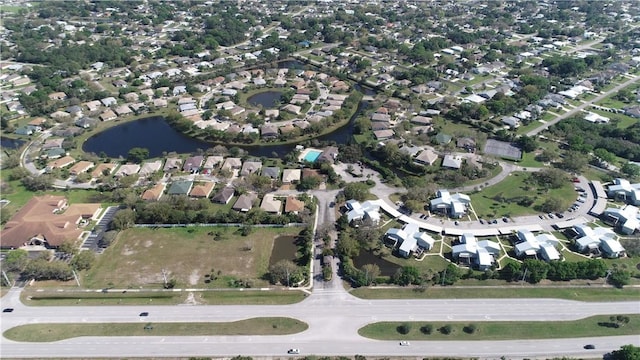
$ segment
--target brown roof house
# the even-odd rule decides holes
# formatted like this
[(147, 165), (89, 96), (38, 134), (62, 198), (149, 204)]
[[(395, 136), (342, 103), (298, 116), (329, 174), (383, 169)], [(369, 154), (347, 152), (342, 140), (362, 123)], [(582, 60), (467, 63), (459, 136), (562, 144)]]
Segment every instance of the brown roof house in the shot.
[(304, 210), (305, 204), (303, 201), (299, 200), (294, 196), (289, 196), (286, 198), (285, 207), (285, 213), (292, 213), (297, 214), (302, 211)]
[(203, 183), (199, 183), (195, 185), (194, 186), (189, 194), (189, 196), (199, 198), (208, 198), (211, 193), (216, 183), (212, 182), (205, 182)]
[(95, 168), (91, 173), (92, 178), (98, 178), (106, 173), (107, 173), (107, 175), (111, 174), (113, 172), (117, 165), (113, 163), (101, 163), (103, 164), (98, 164)]
[(70, 174), (73, 175), (77, 175), (83, 173), (87, 171), (94, 166), (94, 162), (84, 161), (80, 161), (74, 165), (70, 168)]
[(50, 171), (50, 170), (58, 168), (63, 168), (68, 166), (74, 163), (75, 161), (76, 160), (72, 157), (70, 156), (66, 156), (52, 161), (48, 163), (46, 169)]
[(159, 183), (144, 191), (141, 197), (143, 200), (150, 201), (154, 201), (159, 200), (162, 196), (166, 187), (167, 186), (163, 183)]
[(0, 234), (2, 240), (0, 247), (12, 249), (28, 246), (43, 246), (47, 248), (56, 248), (67, 240), (78, 240), (84, 231), (80, 226), (85, 221), (98, 218), (101, 208), (101, 204), (77, 204), (69, 205), (64, 196), (45, 195), (40, 197), (34, 197), (9, 220)]

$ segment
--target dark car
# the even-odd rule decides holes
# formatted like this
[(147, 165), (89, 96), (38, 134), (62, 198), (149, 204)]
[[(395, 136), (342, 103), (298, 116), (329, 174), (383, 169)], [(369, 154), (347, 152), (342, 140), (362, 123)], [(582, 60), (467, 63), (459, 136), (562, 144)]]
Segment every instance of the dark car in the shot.
[(491, 222), (494, 224), (497, 224), (498, 223), (497, 219), (495, 219)]
[(147, 312), (142, 312), (138, 315), (141, 317), (145, 317), (149, 315), (149, 313)]
[(14, 309), (12, 308), (6, 308), (1, 312), (6, 313), (10, 313), (14, 311)]
[(483, 219), (479, 219), (480, 224), (484, 224), (485, 223)]
[(504, 217), (503, 216), (503, 220), (502, 218), (503, 222), (508, 223), (509, 222), (508, 218)]
[(556, 216), (561, 219), (564, 218), (564, 215), (560, 213), (556, 213)]
[(588, 344), (584, 346), (584, 349), (594, 349), (596, 348), (595, 345), (591, 344)]

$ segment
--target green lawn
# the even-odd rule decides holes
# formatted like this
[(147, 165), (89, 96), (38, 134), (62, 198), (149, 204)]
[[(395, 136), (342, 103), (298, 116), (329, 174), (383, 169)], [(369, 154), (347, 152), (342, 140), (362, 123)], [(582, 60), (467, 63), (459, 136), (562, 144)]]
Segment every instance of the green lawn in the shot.
[(349, 292), (354, 296), (365, 299), (426, 299), (477, 298), (556, 298), (581, 301), (622, 301), (637, 300), (640, 296), (640, 288), (627, 288), (621, 289), (606, 287), (546, 287), (527, 285), (519, 285), (505, 286), (500, 287), (477, 286), (473, 287), (430, 287), (423, 291), (416, 291), (412, 288), (358, 288)]
[[(482, 192), (471, 195), (471, 202), (478, 216), (485, 218), (491, 218), (499, 216), (510, 216), (508, 217), (536, 214), (535, 206), (542, 204), (546, 199), (555, 198), (562, 200), (563, 207), (567, 207), (575, 200), (576, 194), (571, 183), (568, 182), (559, 189), (552, 189), (547, 191), (538, 189), (533, 185), (526, 184), (525, 181), (531, 174), (520, 172), (514, 172), (504, 180), (496, 185), (484, 188)], [(535, 202), (530, 206), (522, 206), (516, 203), (525, 196), (533, 198)]]
[[(501, 340), (524, 339), (541, 339), (633, 335), (640, 333), (640, 315), (632, 314), (626, 316), (630, 319), (629, 323), (618, 328), (613, 328), (600, 325), (600, 323), (610, 323), (609, 316), (595, 316), (575, 321), (556, 321), (524, 322), (520, 321), (504, 322), (379, 322), (365, 326), (358, 331), (361, 336), (379, 340)], [(421, 332), (421, 327), (431, 324), (433, 331), (428, 335)], [(403, 335), (397, 330), (400, 326), (405, 324), (409, 327), (409, 332)], [(453, 331), (447, 335), (438, 330), (449, 324)], [(464, 328), (472, 325), (476, 328), (472, 333), (467, 333)]]
[(233, 322), (165, 323), (142, 322), (136, 323), (77, 324), (36, 324), (19, 326), (5, 331), (3, 335), (7, 338), (15, 341), (30, 342), (49, 342), (84, 336), (232, 336), (261, 335), (288, 335), (302, 332), (308, 329), (308, 325), (298, 320), (289, 318), (255, 318)]
[[(198, 227), (165, 229), (134, 228), (121, 232), (116, 240), (97, 260), (95, 265), (88, 271), (80, 274), (80, 282), (84, 287), (100, 289), (112, 287), (119, 288), (161, 288), (163, 283), (162, 270), (166, 272), (169, 278), (175, 278), (178, 288), (191, 287), (229, 287), (228, 281), (234, 279), (250, 281), (252, 287), (268, 286), (268, 282), (263, 278), (268, 270), (269, 262), (275, 238), (281, 235), (297, 235), (301, 228), (261, 228), (244, 237), (238, 234), (238, 228), (218, 227)], [(216, 275), (214, 281), (205, 281), (212, 272)]]

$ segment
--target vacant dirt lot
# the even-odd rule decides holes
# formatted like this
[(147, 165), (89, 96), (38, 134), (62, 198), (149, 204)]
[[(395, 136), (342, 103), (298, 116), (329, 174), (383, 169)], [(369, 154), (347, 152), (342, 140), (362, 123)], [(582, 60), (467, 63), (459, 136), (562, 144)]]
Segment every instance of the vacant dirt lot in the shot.
[(232, 280), (248, 280), (253, 288), (269, 284), (262, 277), (267, 272), (274, 241), (279, 235), (295, 235), (299, 233), (300, 228), (270, 229), (255, 229), (247, 236), (241, 236), (238, 228), (224, 228), (189, 228), (157, 229), (135, 228), (120, 233), (117, 239), (97, 260), (92, 269), (81, 275), (82, 286), (93, 288), (105, 288), (109, 287), (122, 288), (159, 288), (164, 284), (163, 270), (168, 280), (176, 279), (176, 287), (227, 287)]

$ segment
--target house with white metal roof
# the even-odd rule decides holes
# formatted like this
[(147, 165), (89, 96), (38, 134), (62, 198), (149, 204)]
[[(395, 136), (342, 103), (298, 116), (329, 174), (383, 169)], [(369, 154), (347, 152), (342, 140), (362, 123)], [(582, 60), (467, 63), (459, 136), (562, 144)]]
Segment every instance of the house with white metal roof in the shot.
[(437, 198), (430, 201), (430, 211), (437, 211), (448, 215), (453, 218), (460, 218), (466, 214), (467, 207), (470, 203), (470, 198), (468, 195), (457, 193), (452, 195), (446, 190), (439, 190), (436, 194)]
[(531, 231), (525, 230), (520, 230), (516, 233), (520, 242), (515, 245), (516, 256), (520, 257), (529, 256), (538, 256), (547, 261), (556, 260), (560, 260), (560, 255), (555, 247), (560, 241), (554, 236), (550, 234), (546, 234), (534, 235)]
[(380, 205), (373, 201), (365, 201), (363, 204), (355, 200), (350, 200), (346, 202), (347, 214), (348, 222), (351, 223), (354, 221), (358, 221), (369, 220), (374, 224), (378, 224), (380, 220), (380, 215), (379, 213)]
[(388, 239), (394, 240), (396, 244), (400, 244), (398, 250), (400, 255), (406, 258), (408, 258), (412, 252), (418, 251), (419, 247), (428, 251), (433, 247), (435, 240), (429, 235), (427, 233), (421, 232), (417, 224), (411, 223), (406, 223), (401, 229), (395, 228), (391, 228), (385, 233), (385, 237)]
[(604, 213), (604, 219), (609, 222), (618, 227), (620, 232), (624, 234), (629, 235), (640, 229), (640, 215), (638, 207), (631, 205), (627, 205), (622, 208), (615, 208), (611, 207), (606, 209)]
[(470, 265), (476, 265), (481, 270), (488, 270), (495, 262), (495, 258), (500, 254), (500, 245), (495, 242), (487, 240), (477, 241), (474, 235), (469, 233), (466, 233), (461, 236), (460, 242), (462, 243), (452, 246), (452, 257), (460, 262)]
[(631, 184), (628, 180), (620, 178), (613, 179), (613, 184), (609, 185), (607, 193), (608, 197), (614, 199), (619, 199), (624, 201), (632, 205), (640, 205), (640, 183)]

